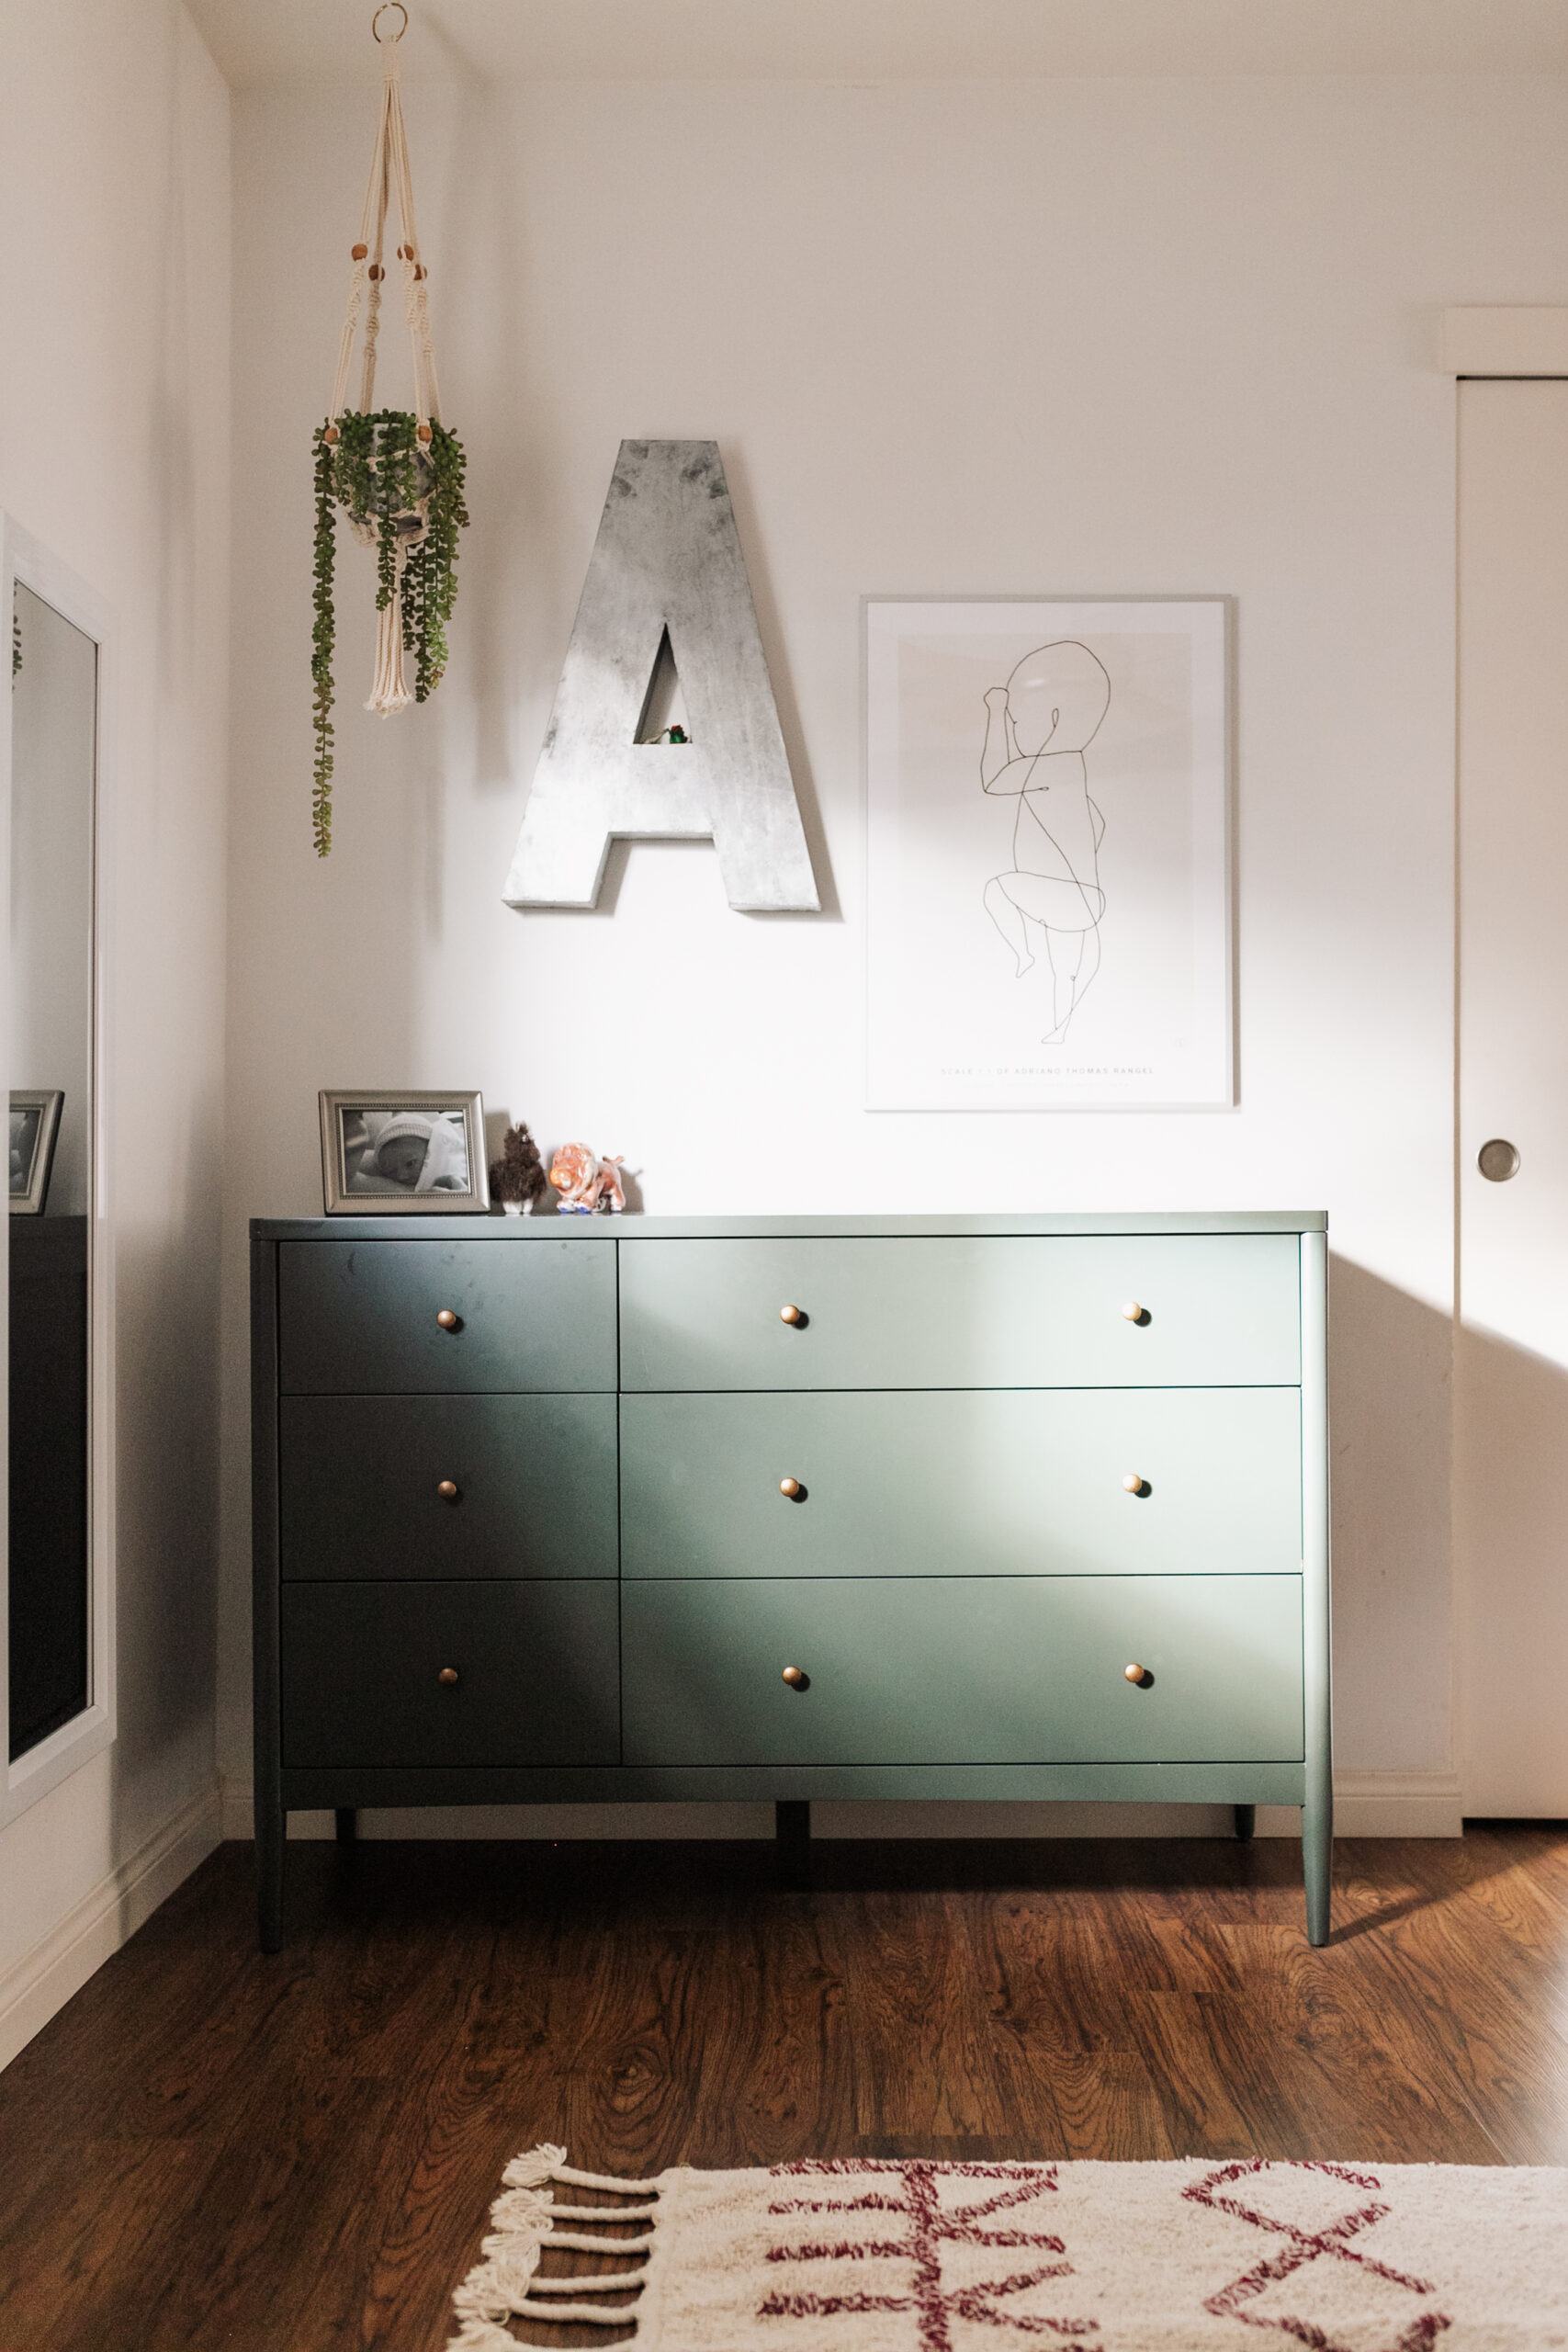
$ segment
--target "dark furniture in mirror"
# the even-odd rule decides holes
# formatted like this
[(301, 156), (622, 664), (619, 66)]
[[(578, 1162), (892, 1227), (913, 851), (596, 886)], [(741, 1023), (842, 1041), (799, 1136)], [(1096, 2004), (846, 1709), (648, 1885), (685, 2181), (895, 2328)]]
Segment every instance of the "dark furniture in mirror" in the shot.
[(88, 1709), (93, 1690), (90, 1433), (90, 1227), (93, 1075), (93, 937), (98, 644), (20, 578), (15, 583), (11, 639), (10, 940), (8, 1066), (10, 1091), (8, 1522), (9, 1759), (26, 1755)]

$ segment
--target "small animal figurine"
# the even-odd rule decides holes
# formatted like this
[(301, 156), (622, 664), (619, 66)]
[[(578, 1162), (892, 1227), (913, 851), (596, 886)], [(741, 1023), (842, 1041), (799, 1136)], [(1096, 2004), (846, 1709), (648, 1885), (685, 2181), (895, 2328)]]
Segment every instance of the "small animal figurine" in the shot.
[(625, 1209), (624, 1190), (618, 1171), (624, 1161), (620, 1156), (602, 1161), (586, 1145), (572, 1144), (560, 1147), (553, 1157), (548, 1181), (560, 1195), (559, 1207), (562, 1214), (619, 1214)]
[(531, 1213), (547, 1193), (548, 1188), (539, 1151), (525, 1123), (518, 1122), (505, 1132), (501, 1159), (489, 1166), (490, 1186), (493, 1198), (522, 1214)]
[(596, 1189), (598, 1158), (585, 1145), (570, 1144), (558, 1148), (553, 1158), (549, 1171), (549, 1182), (560, 1195), (559, 1206), (563, 1212), (588, 1213), (592, 1206), (592, 1194)]

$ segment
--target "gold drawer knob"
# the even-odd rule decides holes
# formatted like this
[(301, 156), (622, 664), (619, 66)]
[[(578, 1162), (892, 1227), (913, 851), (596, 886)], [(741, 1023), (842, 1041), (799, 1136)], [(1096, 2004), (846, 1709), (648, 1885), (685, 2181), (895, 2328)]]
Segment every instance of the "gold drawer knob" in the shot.
[(780, 1481), (779, 1490), (782, 1496), (792, 1499), (798, 1497), (802, 1490), (800, 1482), (793, 1476), (787, 1476)]
[(436, 1320), (439, 1327), (449, 1333), (460, 1329), (460, 1317), (452, 1310), (445, 1308), (437, 1312)]
[(782, 1678), (785, 1684), (796, 1689), (805, 1689), (807, 1678), (802, 1669), (795, 1666), (787, 1666), (783, 1669)]
[(786, 1304), (780, 1308), (780, 1319), (785, 1323), (792, 1326), (800, 1324), (804, 1320), (802, 1309), (795, 1304)]
[(1145, 1310), (1142, 1304), (1135, 1300), (1129, 1300), (1123, 1303), (1121, 1311), (1122, 1317), (1134, 1324), (1142, 1323), (1145, 1315)]
[(439, 1685), (447, 1689), (455, 1688), (459, 1680), (458, 1670), (452, 1667), (448, 1666), (440, 1669), (437, 1678)]
[(1129, 1472), (1122, 1477), (1122, 1484), (1123, 1490), (1132, 1495), (1143, 1495), (1147, 1489), (1147, 1482), (1138, 1474)]
[(1147, 1669), (1139, 1662), (1131, 1662), (1123, 1669), (1125, 1680), (1132, 1684), (1140, 1684), (1145, 1680)]
[(444, 1479), (438, 1483), (437, 1491), (439, 1497), (449, 1503), (457, 1499), (459, 1491), (456, 1483), (449, 1479)]

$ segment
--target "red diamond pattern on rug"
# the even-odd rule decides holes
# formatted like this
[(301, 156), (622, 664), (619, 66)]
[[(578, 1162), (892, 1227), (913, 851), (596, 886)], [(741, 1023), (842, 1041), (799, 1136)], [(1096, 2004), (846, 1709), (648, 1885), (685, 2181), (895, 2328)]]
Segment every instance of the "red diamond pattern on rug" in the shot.
[[(1247, 2270), (1204, 2302), (1210, 2313), (1291, 2335), (1314, 2352), (1351, 2352), (1315, 2323), (1292, 2315), (1276, 2315), (1246, 2308), (1272, 2287), (1322, 2260), (1349, 2263), (1420, 2298), (1436, 2293), (1434, 2284), (1390, 2267), (1351, 2242), (1385, 2218), (1392, 2209), (1386, 2203), (1364, 2200), (1315, 2232), (1258, 2210), (1238, 2194), (1221, 2193), (1269, 2177), (1322, 2175), (1359, 2191), (1378, 2191), (1382, 2185), (1376, 2176), (1333, 2164), (1252, 2159), (1222, 2166), (1182, 2189), (1184, 2199), (1231, 2216), (1286, 2241), (1274, 2254)], [(1428, 2309), (1379, 2352), (1426, 2352), (1452, 2323), (1442, 2312)]]

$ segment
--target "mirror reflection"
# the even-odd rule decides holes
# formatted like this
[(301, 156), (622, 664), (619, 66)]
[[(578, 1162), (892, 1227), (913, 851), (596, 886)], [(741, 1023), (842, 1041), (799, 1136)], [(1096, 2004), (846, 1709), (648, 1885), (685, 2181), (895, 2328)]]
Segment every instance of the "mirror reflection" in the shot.
[(92, 929), (97, 662), (96, 643), (18, 581), (12, 616), (10, 873), (9, 1755), (17, 1758), (84, 1711), (90, 1699), (89, 1356), (89, 1228), (92, 1125)]

